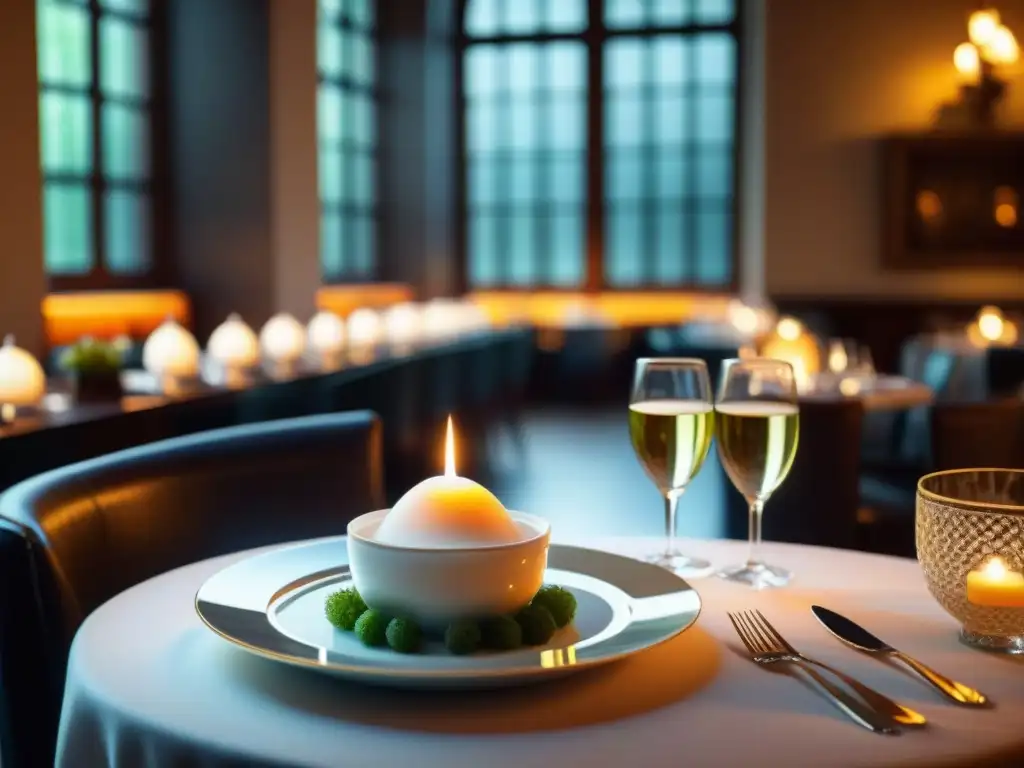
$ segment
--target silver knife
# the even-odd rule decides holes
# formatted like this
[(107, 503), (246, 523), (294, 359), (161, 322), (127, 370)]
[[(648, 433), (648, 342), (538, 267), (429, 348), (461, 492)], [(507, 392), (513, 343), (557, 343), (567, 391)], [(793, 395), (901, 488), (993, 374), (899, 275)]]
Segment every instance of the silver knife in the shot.
[(970, 686), (949, 679), (922, 663), (884, 642), (851, 620), (835, 612), (821, 606), (813, 605), (810, 611), (829, 632), (847, 645), (869, 654), (897, 659), (948, 698), (959, 704), (971, 706), (988, 706), (992, 703), (989, 698)]

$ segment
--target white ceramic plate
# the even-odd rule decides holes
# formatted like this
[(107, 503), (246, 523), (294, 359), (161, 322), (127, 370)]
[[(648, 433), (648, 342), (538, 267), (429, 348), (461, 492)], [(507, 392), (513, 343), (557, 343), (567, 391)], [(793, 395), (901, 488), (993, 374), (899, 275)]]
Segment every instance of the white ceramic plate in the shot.
[(545, 582), (569, 588), (578, 599), (578, 613), (572, 625), (559, 631), (547, 645), (506, 652), (483, 652), (462, 657), (449, 654), (440, 642), (428, 642), (421, 653), (407, 655), (363, 646), (352, 634), (335, 629), (324, 617), (324, 600), (329, 593), (350, 584), (345, 537), (336, 537), (277, 550), (236, 563), (213, 576), (198, 591), (194, 605), (203, 623), (227, 640), (260, 656), (358, 681), (396, 687), (437, 688), (472, 688), (514, 685), (555, 677), (627, 657), (678, 635), (696, 621), (701, 607), (700, 597), (683, 579), (661, 568), (605, 552), (555, 545), (551, 545)]

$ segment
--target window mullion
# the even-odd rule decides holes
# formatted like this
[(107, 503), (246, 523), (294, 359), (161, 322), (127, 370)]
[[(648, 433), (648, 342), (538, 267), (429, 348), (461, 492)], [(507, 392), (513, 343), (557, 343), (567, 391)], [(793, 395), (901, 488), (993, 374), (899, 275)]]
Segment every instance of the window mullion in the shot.
[(604, 164), (603, 160), (604, 130), (603, 112), (604, 78), (603, 46), (604, 32), (604, 0), (588, 0), (588, 24), (585, 36), (587, 61), (586, 120), (587, 129), (586, 150), (587, 183), (586, 188), (586, 272), (585, 287), (588, 292), (600, 291), (604, 284)]
[(101, 71), (100, 18), (101, 10), (98, 0), (89, 0), (89, 7), (91, 78), (90, 91), (93, 164), (90, 179), (90, 207), (92, 223), (93, 274), (103, 277), (107, 276), (105, 229), (103, 225), (104, 165), (102, 134), (102, 115), (103, 101), (100, 76)]

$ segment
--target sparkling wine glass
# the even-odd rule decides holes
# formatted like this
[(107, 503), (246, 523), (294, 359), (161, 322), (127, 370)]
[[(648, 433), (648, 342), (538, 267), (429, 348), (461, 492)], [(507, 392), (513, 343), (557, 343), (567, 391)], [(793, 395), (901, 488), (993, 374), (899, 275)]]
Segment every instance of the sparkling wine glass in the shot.
[(795, 457), (799, 438), (799, 409), (793, 368), (786, 362), (761, 358), (748, 360), (728, 360), (724, 363), (716, 405), (716, 430), (719, 454), (724, 468), (731, 481), (749, 504), (749, 554), (745, 563), (720, 570), (718, 576), (760, 588), (783, 586), (790, 580), (791, 574), (784, 569), (764, 563), (760, 558), (761, 526), (764, 506), (768, 499), (787, 477)]
[(714, 412), (710, 381), (704, 360), (685, 358), (642, 358), (637, 360), (629, 410), (629, 427), (632, 446), (644, 470), (665, 497), (666, 540), (664, 550), (651, 556), (647, 560), (684, 576), (693, 577), (708, 575), (712, 570), (709, 561), (680, 553), (675, 547), (676, 513), (679, 500), (688, 484), (699, 471), (709, 450), (714, 426)]

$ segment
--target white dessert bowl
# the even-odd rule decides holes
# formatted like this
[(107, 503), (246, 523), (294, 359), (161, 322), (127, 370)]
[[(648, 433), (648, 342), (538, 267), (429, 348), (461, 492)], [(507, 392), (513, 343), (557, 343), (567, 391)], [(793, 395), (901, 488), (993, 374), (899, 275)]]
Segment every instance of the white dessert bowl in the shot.
[(390, 509), (367, 513), (351, 521), (347, 527), (349, 563), (354, 584), (367, 606), (388, 614), (409, 617), (428, 629), (442, 629), (454, 620), (513, 614), (527, 605), (543, 585), (550, 539), (550, 523), (536, 516), (510, 511), (511, 518), (522, 533), (522, 539), (510, 543), (444, 548), (420, 548), (381, 543), (374, 538), (377, 528)]

